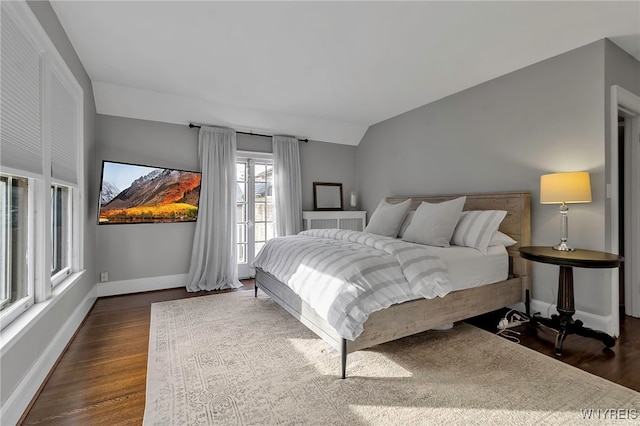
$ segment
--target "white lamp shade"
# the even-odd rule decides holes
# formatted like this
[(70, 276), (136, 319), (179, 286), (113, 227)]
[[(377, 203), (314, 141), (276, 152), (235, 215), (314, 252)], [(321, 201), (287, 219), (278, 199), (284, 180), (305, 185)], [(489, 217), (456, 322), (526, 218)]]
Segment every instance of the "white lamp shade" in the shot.
[(587, 203), (592, 201), (589, 172), (564, 172), (542, 175), (540, 179), (540, 203), (545, 204), (580, 203)]

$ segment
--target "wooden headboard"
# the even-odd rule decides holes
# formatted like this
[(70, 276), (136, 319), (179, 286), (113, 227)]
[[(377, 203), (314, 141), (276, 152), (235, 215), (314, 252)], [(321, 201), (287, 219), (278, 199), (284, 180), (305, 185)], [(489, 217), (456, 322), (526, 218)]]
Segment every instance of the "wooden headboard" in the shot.
[(510, 259), (510, 275), (522, 278), (523, 292), (528, 290), (531, 295), (531, 263), (522, 258), (518, 250), (520, 246), (531, 246), (530, 192), (504, 192), (500, 193), (466, 194), (426, 196), (402, 196), (386, 198), (389, 203), (398, 203), (410, 198), (412, 202), (410, 210), (415, 210), (424, 201), (435, 203), (446, 201), (463, 196), (467, 197), (463, 210), (506, 210), (507, 214), (501, 224), (499, 230), (519, 242), (507, 249)]

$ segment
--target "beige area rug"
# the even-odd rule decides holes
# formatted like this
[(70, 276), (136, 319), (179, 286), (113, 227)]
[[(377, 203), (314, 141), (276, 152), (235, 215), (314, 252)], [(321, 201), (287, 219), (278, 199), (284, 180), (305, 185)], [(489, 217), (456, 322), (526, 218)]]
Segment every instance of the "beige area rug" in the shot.
[[(611, 423), (611, 417), (631, 419), (612, 422), (622, 424), (638, 424), (640, 420), (640, 394), (468, 325), (459, 323), (450, 331), (431, 331), (348, 355), (347, 380), (339, 379), (340, 355), (262, 293), (256, 300), (251, 290), (152, 304), (144, 425), (428, 425), (435, 424), (524, 425), (555, 424), (562, 425)], [(584, 419), (591, 413), (592, 420)]]

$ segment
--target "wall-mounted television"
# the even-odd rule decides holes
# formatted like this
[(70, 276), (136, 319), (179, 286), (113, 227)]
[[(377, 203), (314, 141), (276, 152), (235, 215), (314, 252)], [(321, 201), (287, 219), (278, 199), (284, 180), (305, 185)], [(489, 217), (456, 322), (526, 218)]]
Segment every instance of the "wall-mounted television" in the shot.
[(197, 172), (109, 161), (103, 161), (102, 166), (100, 199), (98, 224), (170, 223), (175, 222), (191, 222), (197, 219), (201, 179), (201, 173)]

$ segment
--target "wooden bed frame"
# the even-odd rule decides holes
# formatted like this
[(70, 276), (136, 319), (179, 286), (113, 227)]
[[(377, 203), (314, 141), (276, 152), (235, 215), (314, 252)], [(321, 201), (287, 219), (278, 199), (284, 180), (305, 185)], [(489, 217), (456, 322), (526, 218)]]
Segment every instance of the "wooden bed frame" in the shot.
[[(501, 231), (515, 239), (519, 243), (508, 248), (509, 260), (509, 276), (507, 280), (479, 287), (451, 292), (442, 298), (426, 299), (419, 299), (391, 306), (386, 309), (372, 313), (364, 324), (364, 331), (353, 342), (343, 338), (305, 302), (287, 286), (259, 268), (256, 269), (255, 286), (256, 297), (259, 288), (311, 330), (342, 354), (342, 378), (346, 378), (346, 366), (347, 354), (356, 351), (425, 331), (444, 324), (462, 320), (524, 301), (528, 315), (531, 290), (531, 265), (519, 255), (518, 247), (530, 245), (530, 194), (523, 192), (510, 192), (508, 193), (478, 194), (468, 194), (464, 210), (506, 210), (507, 214), (500, 227)], [(459, 195), (392, 197), (386, 200), (391, 203), (398, 203), (409, 198), (413, 199), (411, 210), (415, 210), (422, 201), (441, 202), (461, 196)]]

